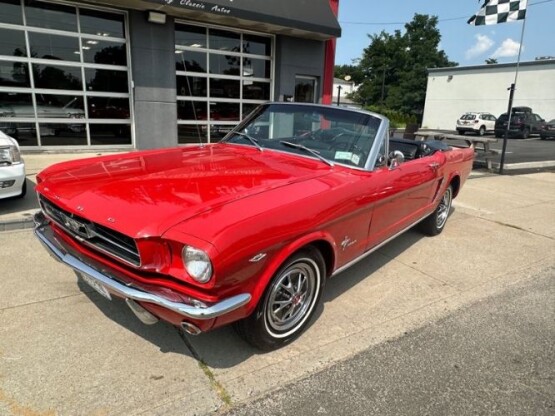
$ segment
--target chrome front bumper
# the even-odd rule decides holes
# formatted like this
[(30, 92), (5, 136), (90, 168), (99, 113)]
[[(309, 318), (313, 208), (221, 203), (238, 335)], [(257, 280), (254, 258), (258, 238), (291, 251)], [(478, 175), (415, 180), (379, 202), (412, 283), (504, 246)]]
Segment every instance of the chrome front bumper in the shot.
[(89, 277), (105, 288), (112, 294), (119, 297), (136, 301), (155, 304), (188, 318), (200, 320), (206, 320), (222, 316), (248, 303), (252, 296), (246, 293), (237, 295), (223, 300), (207, 307), (198, 306), (172, 301), (157, 295), (140, 290), (119, 282), (116, 277), (118, 273), (103, 265), (96, 264), (73, 250), (65, 243), (56, 238), (48, 220), (40, 210), (34, 215), (35, 227), (34, 233), (54, 259)]

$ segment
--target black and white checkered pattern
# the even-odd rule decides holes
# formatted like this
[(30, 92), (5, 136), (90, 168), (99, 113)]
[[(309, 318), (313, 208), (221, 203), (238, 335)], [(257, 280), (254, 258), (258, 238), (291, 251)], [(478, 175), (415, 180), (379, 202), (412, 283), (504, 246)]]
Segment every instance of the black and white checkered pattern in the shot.
[(526, 14), (527, 0), (485, 0), (484, 4), (477, 14), (471, 17), (468, 21), (469, 24), (474, 25), (490, 25), (524, 19)]

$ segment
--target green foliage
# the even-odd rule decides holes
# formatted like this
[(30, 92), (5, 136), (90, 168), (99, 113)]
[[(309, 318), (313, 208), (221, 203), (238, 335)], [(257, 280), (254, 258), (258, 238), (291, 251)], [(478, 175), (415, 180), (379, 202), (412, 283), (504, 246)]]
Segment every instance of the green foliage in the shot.
[(389, 119), (391, 128), (399, 128), (404, 127), (409, 124), (417, 123), (417, 117), (414, 115), (401, 113), (401, 112), (379, 105), (370, 105), (364, 107), (365, 110), (378, 113), (384, 115)]
[[(353, 100), (365, 106), (377, 106), (394, 111), (398, 114), (412, 115), (420, 121), (423, 112), (427, 83), (428, 68), (448, 67), (458, 65), (449, 60), (444, 51), (438, 49), (441, 38), (440, 32), (437, 28), (438, 19), (434, 16), (415, 14), (412, 21), (406, 24), (404, 33), (398, 30), (391, 34), (384, 31), (378, 34), (369, 35), (370, 43), (368, 47), (364, 49), (362, 57), (358, 62), (357, 69), (352, 73), (361, 74), (363, 79), (358, 90), (353, 96)], [(344, 66), (336, 68), (336, 73), (341, 74)]]
[(497, 59), (493, 58), (489, 58), (485, 60), (485, 63), (489, 65), (493, 64), (497, 64), (498, 63)]
[(335, 66), (334, 71), (334, 77), (344, 80), (346, 76), (350, 76), (352, 81), (356, 84), (361, 84), (364, 80), (364, 75), (361, 70), (359, 65), (338, 65), (340, 66)]

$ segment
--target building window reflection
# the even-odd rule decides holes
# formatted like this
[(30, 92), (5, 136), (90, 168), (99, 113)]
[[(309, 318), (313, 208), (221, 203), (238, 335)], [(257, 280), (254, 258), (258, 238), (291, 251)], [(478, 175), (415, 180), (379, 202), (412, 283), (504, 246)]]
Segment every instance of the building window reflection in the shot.
[(272, 99), (272, 37), (249, 33), (210, 27), (203, 27), (177, 22), (175, 36), (176, 43), (175, 51), (178, 127), (178, 143), (214, 142), (219, 140), (234, 126), (254, 109), (257, 105)]
[(133, 144), (126, 31), (125, 26), (125, 14), (102, 8), (90, 9), (79, 4), (58, 4), (36, 0), (0, 0), (0, 130), (17, 139), (22, 147), (122, 146), (130, 148)]

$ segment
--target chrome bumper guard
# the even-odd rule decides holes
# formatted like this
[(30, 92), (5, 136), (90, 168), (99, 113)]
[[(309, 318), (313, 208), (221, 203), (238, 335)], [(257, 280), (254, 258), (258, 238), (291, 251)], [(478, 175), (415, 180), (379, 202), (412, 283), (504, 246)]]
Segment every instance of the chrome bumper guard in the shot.
[(252, 296), (246, 293), (237, 295), (223, 300), (208, 307), (202, 307), (171, 301), (162, 297), (130, 287), (118, 281), (112, 276), (118, 274), (105, 266), (95, 265), (72, 250), (62, 241), (57, 240), (50, 226), (50, 222), (40, 210), (34, 216), (35, 228), (34, 233), (54, 259), (93, 279), (109, 291), (117, 296), (127, 299), (155, 304), (172, 311), (187, 318), (202, 320), (212, 319), (226, 314), (248, 303)]

